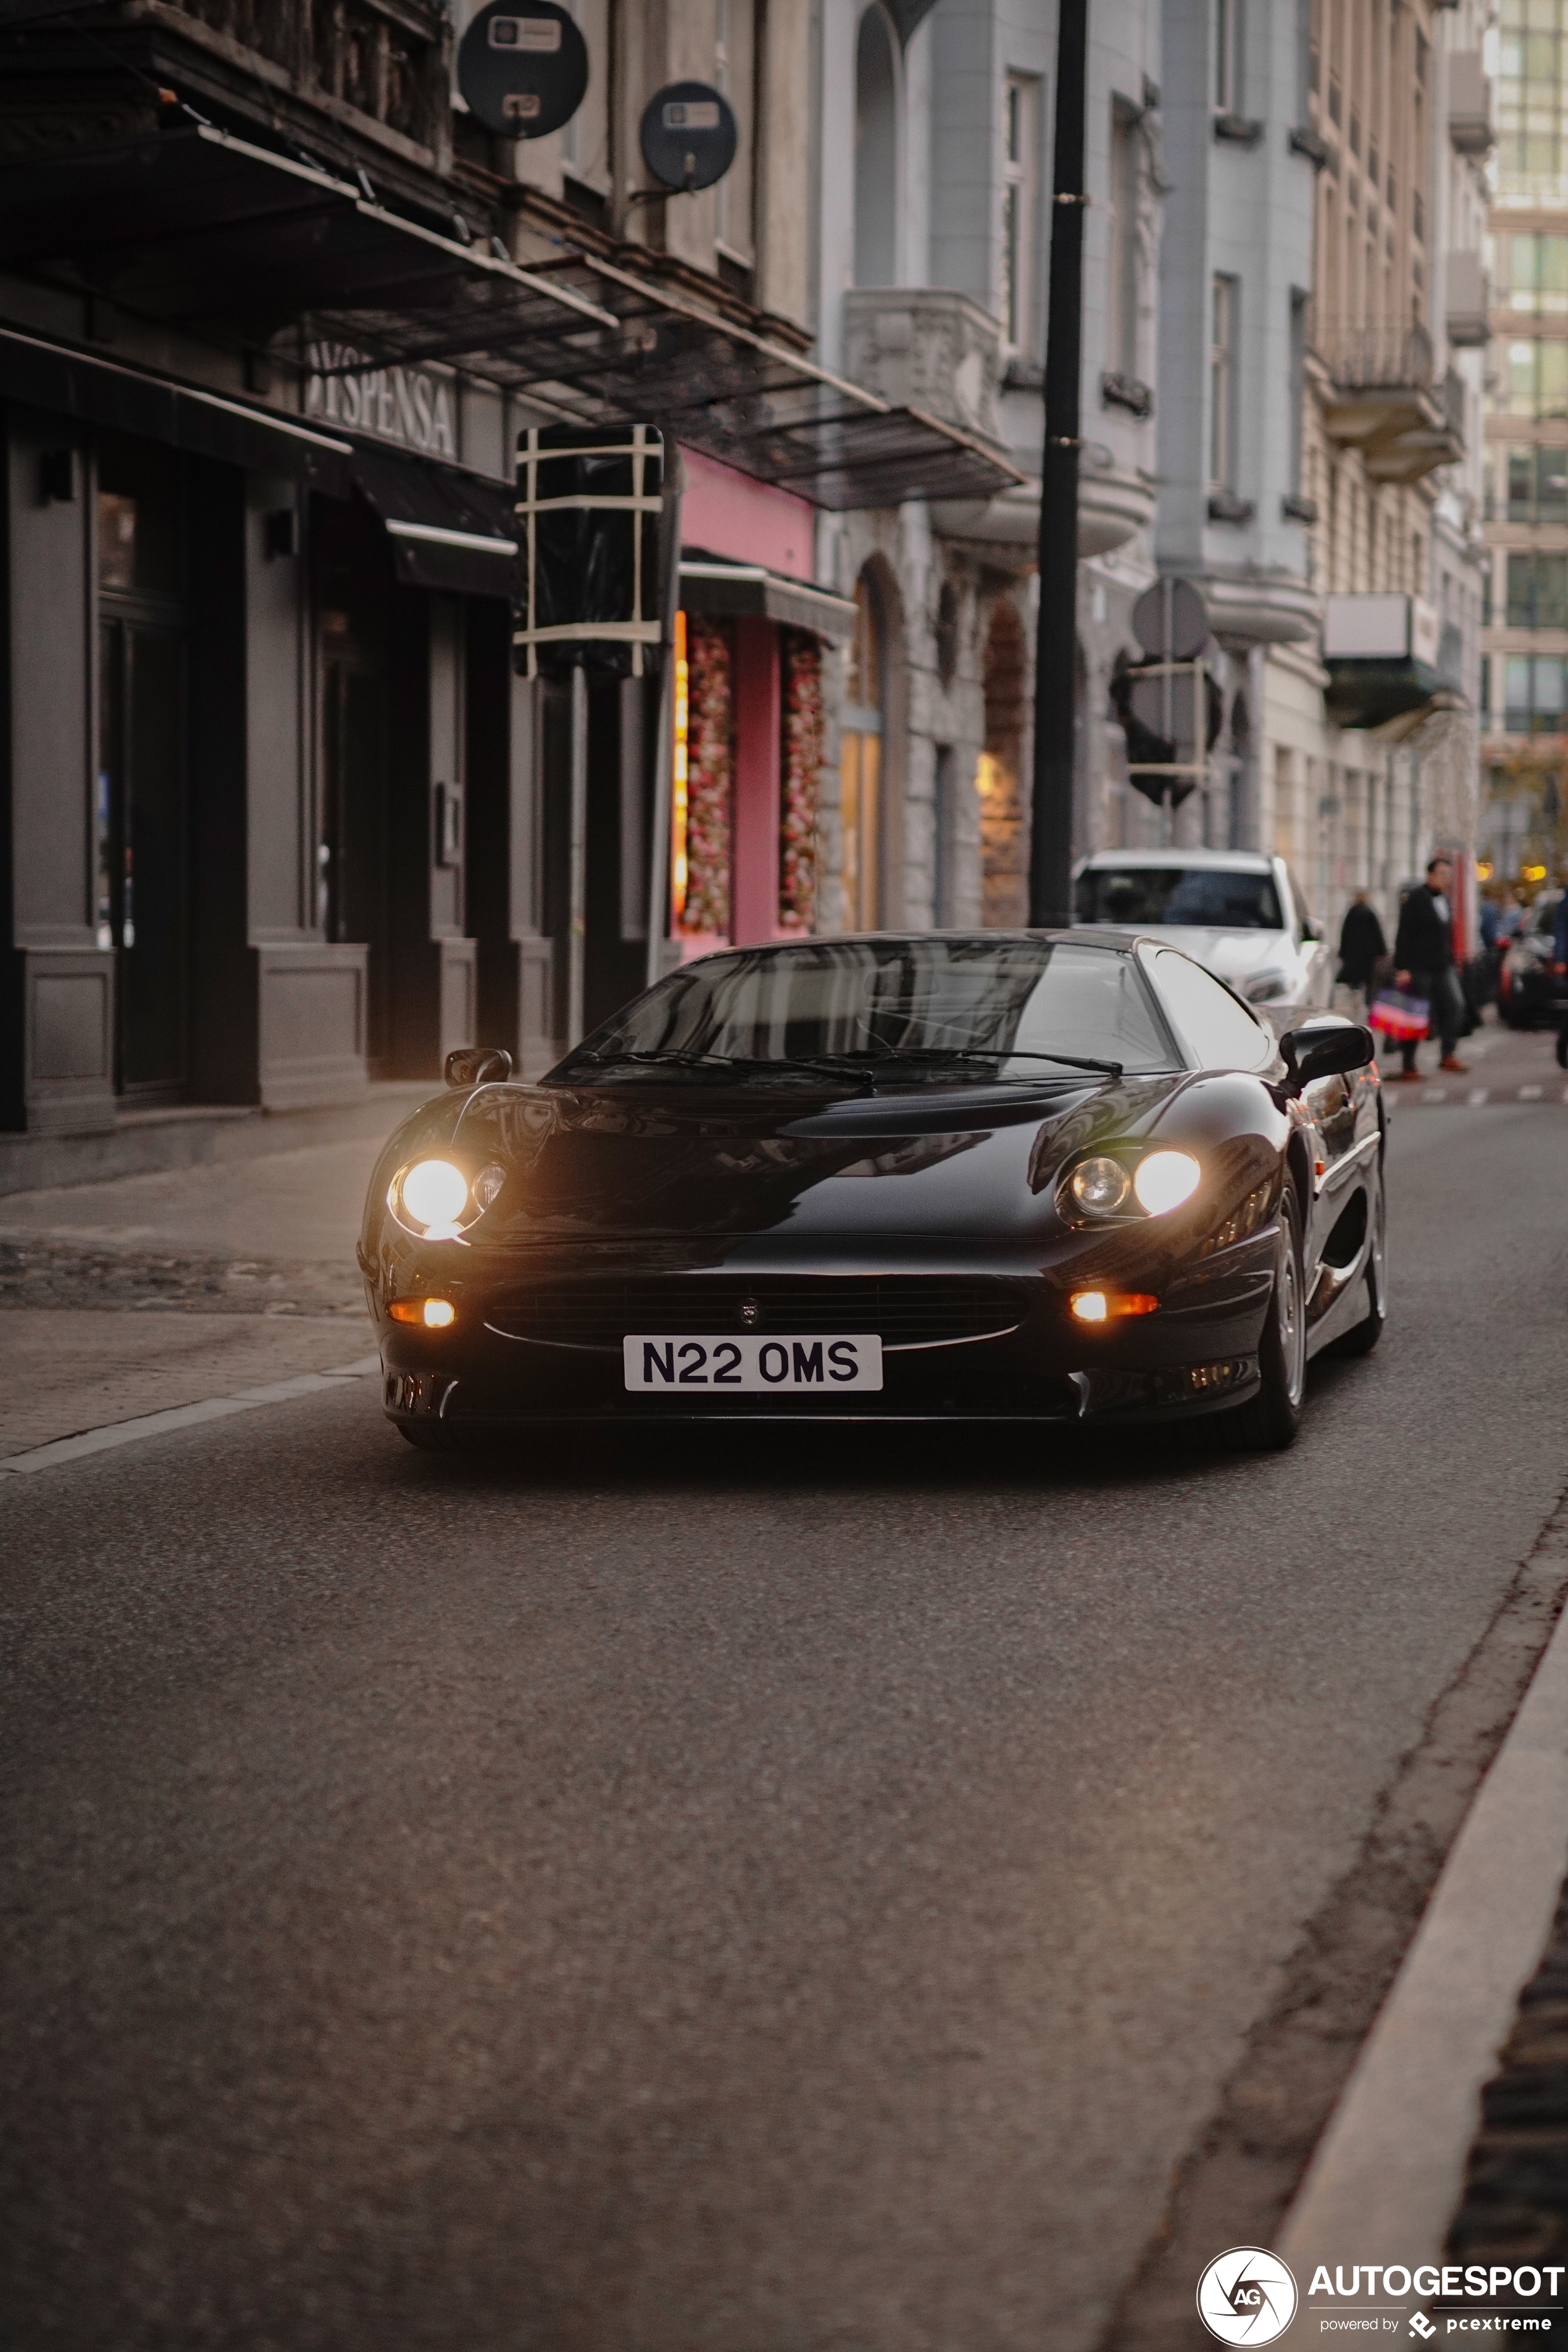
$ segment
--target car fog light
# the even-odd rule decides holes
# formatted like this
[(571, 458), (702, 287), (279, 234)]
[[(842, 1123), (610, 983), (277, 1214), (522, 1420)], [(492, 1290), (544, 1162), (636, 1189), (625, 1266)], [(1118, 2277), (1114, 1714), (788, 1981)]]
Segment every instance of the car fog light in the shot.
[(1125, 1169), (1115, 1160), (1104, 1155), (1086, 1159), (1072, 1173), (1068, 1189), (1079, 1207), (1095, 1213), (1113, 1213), (1123, 1205), (1131, 1189), (1131, 1181)]
[(1076, 1293), (1071, 1299), (1071, 1312), (1077, 1319), (1089, 1323), (1100, 1323), (1108, 1319), (1109, 1303), (1105, 1294), (1098, 1290)]
[(1073, 1294), (1070, 1309), (1077, 1319), (1090, 1323), (1099, 1323), (1125, 1317), (1140, 1317), (1157, 1311), (1159, 1297), (1151, 1294), (1126, 1293), (1108, 1294), (1098, 1290)]
[(1188, 1152), (1164, 1149), (1152, 1153), (1140, 1161), (1133, 1178), (1133, 1188), (1140, 1204), (1152, 1216), (1165, 1214), (1184, 1202), (1197, 1187), (1201, 1175), (1200, 1162)]
[(391, 1302), (388, 1311), (391, 1318), (401, 1323), (433, 1328), (447, 1328), (456, 1321), (456, 1309), (451, 1301), (443, 1298), (429, 1297), (426, 1298), (399, 1298)]
[(403, 1179), (401, 1188), (402, 1205), (411, 1219), (425, 1226), (452, 1227), (468, 1202), (468, 1182), (461, 1171), (449, 1161), (433, 1159), (416, 1162)]

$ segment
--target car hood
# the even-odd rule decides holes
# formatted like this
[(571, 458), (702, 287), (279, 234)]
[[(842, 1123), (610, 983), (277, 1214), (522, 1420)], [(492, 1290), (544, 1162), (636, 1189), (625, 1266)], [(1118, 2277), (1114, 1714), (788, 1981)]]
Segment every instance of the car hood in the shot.
[(1139, 933), (1181, 950), (1229, 984), (1239, 987), (1266, 971), (1294, 971), (1298, 964), (1298, 953), (1288, 931), (1170, 925), (1146, 928)]
[(766, 1234), (786, 1240), (903, 1235), (1017, 1237), (1052, 1222), (1055, 1177), (1065, 1160), (1104, 1141), (1146, 1134), (1195, 1076), (1185, 1073), (1038, 1087), (985, 1085), (868, 1098), (684, 1088), (489, 1087), (467, 1098), (440, 1140), (426, 1118), (395, 1137), (373, 1178), (365, 1240), (374, 1250), (392, 1176), (412, 1157), (446, 1147), (471, 1171), (496, 1163), (508, 1171), (501, 1193), (470, 1235), (477, 1247)]

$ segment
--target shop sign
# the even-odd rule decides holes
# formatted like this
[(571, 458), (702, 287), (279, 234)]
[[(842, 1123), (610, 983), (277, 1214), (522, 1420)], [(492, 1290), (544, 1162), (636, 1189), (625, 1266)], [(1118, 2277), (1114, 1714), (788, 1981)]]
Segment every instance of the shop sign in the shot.
[(377, 364), (351, 346), (320, 342), (308, 345), (304, 415), (440, 457), (457, 460), (451, 384), (421, 370)]

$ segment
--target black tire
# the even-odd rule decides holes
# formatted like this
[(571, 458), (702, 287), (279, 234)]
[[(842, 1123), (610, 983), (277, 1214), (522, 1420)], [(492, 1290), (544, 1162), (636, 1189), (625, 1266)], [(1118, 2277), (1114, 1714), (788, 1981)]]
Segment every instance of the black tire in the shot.
[(1302, 1417), (1306, 1376), (1306, 1300), (1302, 1255), (1302, 1219), (1295, 1178), (1286, 1175), (1279, 1214), (1279, 1241), (1273, 1287), (1259, 1350), (1260, 1392), (1227, 1416), (1230, 1440), (1242, 1450), (1262, 1452), (1283, 1450), (1295, 1442)]
[(396, 1423), (400, 1435), (412, 1446), (422, 1451), (449, 1453), (456, 1450), (455, 1433), (442, 1423), (433, 1422), (429, 1423)]
[(1376, 1199), (1373, 1205), (1372, 1243), (1363, 1278), (1368, 1309), (1363, 1320), (1347, 1331), (1337, 1343), (1340, 1353), (1349, 1357), (1365, 1357), (1373, 1351), (1382, 1336), (1386, 1316), (1387, 1283), (1386, 1255), (1386, 1203), (1383, 1169), (1380, 1157)]

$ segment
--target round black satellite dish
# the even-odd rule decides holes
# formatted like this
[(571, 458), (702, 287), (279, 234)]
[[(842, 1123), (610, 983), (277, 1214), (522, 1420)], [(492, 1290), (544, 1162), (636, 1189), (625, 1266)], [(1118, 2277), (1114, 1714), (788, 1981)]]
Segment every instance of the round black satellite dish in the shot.
[(473, 115), (494, 135), (516, 141), (543, 137), (567, 124), (581, 105), (588, 82), (588, 54), (584, 37), (566, 9), (552, 0), (489, 0), (467, 27), (458, 48), (458, 74), (460, 91)]
[(655, 93), (643, 112), (640, 126), (640, 148), (650, 174), (665, 187), (682, 192), (705, 189), (721, 180), (734, 161), (738, 141), (737, 121), (728, 100), (717, 89), (694, 79), (670, 83)]

